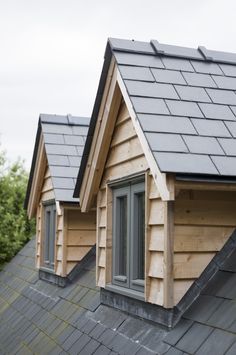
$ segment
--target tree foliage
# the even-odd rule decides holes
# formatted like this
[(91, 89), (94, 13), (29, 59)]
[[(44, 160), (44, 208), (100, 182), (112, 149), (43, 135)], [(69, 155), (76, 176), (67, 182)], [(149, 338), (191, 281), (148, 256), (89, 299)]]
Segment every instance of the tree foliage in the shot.
[(10, 260), (32, 236), (35, 232), (35, 220), (29, 221), (26, 212), (23, 207), (25, 196), (28, 176), (23, 166), (23, 164), (20, 160), (14, 164), (8, 165), (5, 153), (0, 150), (0, 268), (5, 262)]

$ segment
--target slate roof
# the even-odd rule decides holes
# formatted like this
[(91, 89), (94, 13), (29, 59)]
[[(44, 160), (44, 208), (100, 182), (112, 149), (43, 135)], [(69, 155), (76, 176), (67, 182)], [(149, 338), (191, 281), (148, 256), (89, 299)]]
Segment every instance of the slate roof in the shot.
[(46, 152), (48, 164), (52, 178), (52, 182), (56, 201), (73, 202), (78, 202), (78, 199), (72, 197), (78, 172), (80, 165), (89, 124), (90, 119), (86, 117), (77, 117), (69, 115), (57, 115), (41, 114), (39, 117), (38, 127), (30, 175), (27, 191), (25, 205), (27, 207), (36, 161), (40, 136), (42, 134)]
[(196, 49), (161, 44), (154, 40), (150, 42), (143, 42), (109, 38), (105, 54), (105, 59), (86, 143), (75, 194), (78, 195), (81, 181), (86, 165), (107, 75), (111, 58), (114, 57), (138, 121), (144, 132), (151, 151), (161, 172), (168, 172), (180, 174), (199, 174), (204, 176), (229, 177), (236, 177), (236, 54), (215, 51), (200, 47)]
[(64, 289), (38, 279), (38, 270), (34, 268), (35, 244), (35, 239), (31, 240), (12, 260), (0, 273), (0, 344), (1, 354), (43, 354), (97, 354), (127, 354), (148, 355), (158, 354), (175, 355), (194, 354), (235, 355), (236, 349), (236, 235), (227, 246), (229, 254), (221, 259), (218, 271), (175, 327), (170, 331), (156, 324), (139, 319), (115, 309), (100, 304), (99, 289), (95, 287), (95, 255), (92, 255), (77, 278)]

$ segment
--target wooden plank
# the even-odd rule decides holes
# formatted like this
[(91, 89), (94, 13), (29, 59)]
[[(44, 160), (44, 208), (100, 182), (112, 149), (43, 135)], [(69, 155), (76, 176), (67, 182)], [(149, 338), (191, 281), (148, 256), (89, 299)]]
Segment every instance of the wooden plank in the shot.
[(100, 228), (100, 236), (98, 246), (101, 248), (105, 248), (106, 246), (106, 228), (104, 227), (105, 228)]
[(156, 199), (161, 197), (160, 194), (160, 193), (157, 188), (154, 180), (151, 174), (150, 177), (150, 184), (149, 199)]
[(150, 239), (149, 246), (149, 251), (164, 251), (164, 225), (157, 226), (153, 225), (154, 226), (150, 226)]
[(101, 267), (98, 267), (98, 273), (97, 286), (99, 287), (103, 287), (104, 289), (105, 285), (105, 268)]
[(63, 247), (61, 246), (57, 246), (56, 259), (58, 261), (63, 261)]
[(106, 277), (105, 282), (106, 284), (111, 282), (112, 278), (112, 191), (107, 184), (106, 189), (106, 239), (105, 260), (105, 275)]
[(148, 275), (149, 277), (164, 278), (164, 254), (161, 252), (151, 252), (150, 255), (150, 266), (148, 271)]
[(96, 231), (94, 230), (68, 230), (67, 239), (67, 245), (70, 246), (93, 246), (96, 242)]
[(189, 252), (194, 251), (196, 252), (213, 251), (215, 252), (220, 250), (233, 232), (234, 228), (228, 227), (201, 226), (175, 225), (174, 250), (176, 252)]
[(174, 276), (173, 268), (174, 262), (173, 264), (174, 254), (174, 201), (166, 201), (164, 207), (165, 205), (164, 220), (165, 220), (164, 225), (164, 263), (163, 267), (164, 277), (164, 308), (172, 308), (174, 305), (173, 284)]
[(202, 182), (192, 182), (180, 181), (176, 181), (175, 185), (177, 189), (198, 190), (203, 190), (207, 191), (211, 190), (218, 191), (236, 191), (236, 184), (234, 183), (222, 183)]
[(84, 257), (89, 251), (92, 248), (90, 247), (72, 247), (68, 246), (67, 249), (67, 261), (81, 261)]
[(57, 245), (63, 245), (63, 231), (59, 230), (57, 233)]
[(54, 190), (52, 190), (42, 193), (41, 199), (43, 202), (51, 200), (54, 200), (55, 198)]
[(116, 127), (120, 124), (125, 122), (126, 121), (130, 119), (130, 116), (127, 108), (124, 101), (122, 101), (119, 111), (118, 116), (116, 123)]
[(175, 217), (175, 224), (198, 225), (225, 226), (229, 226), (236, 227), (236, 205), (234, 201), (215, 201), (185, 200), (176, 200)]
[(110, 147), (112, 148), (121, 144), (123, 144), (133, 138), (137, 137), (137, 134), (135, 130), (131, 119), (129, 119), (122, 124), (116, 127), (114, 131), (113, 136)]
[(55, 270), (56, 275), (57, 275), (61, 276), (62, 274), (62, 263), (63, 262), (59, 261), (57, 263), (56, 272)]
[(148, 223), (150, 216), (150, 201), (149, 199), (151, 182), (151, 178), (148, 170), (145, 174), (145, 279), (145, 288), (144, 290), (145, 294), (145, 298), (146, 302), (149, 298), (150, 294), (150, 279), (149, 275), (150, 265), (150, 256), (151, 258), (150, 250), (149, 245), (150, 247), (150, 233), (151, 228), (149, 224)]
[(137, 137), (134, 138), (129, 140), (111, 149), (109, 153), (106, 165), (106, 168), (108, 168), (128, 161), (138, 157), (144, 156), (143, 153), (142, 148), (139, 141)]
[(180, 190), (178, 197), (176, 200), (197, 200), (206, 201), (208, 200), (215, 201), (215, 200), (219, 202), (222, 201), (235, 201), (236, 199), (236, 191), (220, 191), (208, 190), (210, 191), (204, 190)]
[(99, 255), (98, 265), (99, 267), (103, 267), (106, 268), (106, 249), (104, 248), (100, 248)]
[(154, 199), (156, 200), (150, 200), (150, 214), (148, 224), (151, 225), (164, 225), (165, 209), (165, 202), (159, 199)]
[(177, 279), (189, 279), (198, 278), (202, 272), (210, 262), (215, 255), (215, 253), (213, 252), (208, 252), (204, 253), (175, 253), (174, 256), (174, 278)]
[(151, 303), (162, 306), (163, 304), (163, 280), (155, 278), (151, 278), (150, 285), (150, 294), (149, 292), (148, 302)]
[(67, 261), (68, 257), (67, 252), (67, 247), (68, 229), (68, 210), (65, 208), (63, 208), (63, 244), (62, 248), (63, 248), (62, 254), (63, 252), (62, 267), (62, 276), (65, 277), (67, 272)]
[(137, 174), (141, 172), (146, 171), (148, 168), (147, 162), (144, 156), (140, 157), (138, 157), (131, 160), (123, 163), (119, 165), (114, 166), (105, 170), (104, 175), (102, 182), (101, 187), (105, 187), (106, 182), (121, 178), (123, 178), (128, 175), (133, 174)]
[(46, 192), (52, 190), (53, 190), (52, 180), (51, 177), (47, 177), (49, 178), (44, 178), (43, 186), (42, 188), (42, 192)]
[(174, 304), (177, 305), (182, 298), (186, 293), (193, 283), (195, 281), (190, 279), (191, 280), (175, 280), (174, 283)]
[(99, 276), (98, 257), (99, 259), (100, 248), (99, 243), (100, 245), (100, 236), (101, 238), (100, 232), (101, 228), (99, 227), (100, 215), (100, 206), (102, 198), (102, 194), (101, 190), (98, 191), (97, 200), (97, 205), (96, 218), (97, 222), (96, 227), (96, 284), (98, 284)]
[(102, 208), (100, 208), (100, 218), (98, 222), (99, 228), (105, 228), (106, 226), (106, 208), (104, 207)]
[(79, 230), (77, 229), (84, 230), (91, 230), (96, 229), (96, 213), (97, 212), (93, 211), (86, 213), (82, 213), (78, 210), (68, 210), (68, 229), (73, 230)]
[(67, 270), (66, 271), (67, 275), (71, 272), (74, 267), (79, 263), (75, 262), (68, 261), (67, 264)]

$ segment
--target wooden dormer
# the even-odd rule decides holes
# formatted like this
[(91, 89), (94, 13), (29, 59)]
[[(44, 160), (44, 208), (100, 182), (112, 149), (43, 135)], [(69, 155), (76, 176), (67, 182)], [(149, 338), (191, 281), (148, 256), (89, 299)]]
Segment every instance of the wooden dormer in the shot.
[(40, 276), (59, 283), (60, 285), (64, 285), (70, 274), (79, 264), (95, 244), (95, 218), (96, 215), (95, 210), (85, 214), (81, 214), (80, 208), (79, 199), (73, 197), (73, 193), (76, 179), (82, 156), (88, 128), (89, 119), (81, 117), (50, 115), (40, 115), (38, 128), (30, 176), (25, 204), (29, 217), (36, 217), (36, 265), (40, 272)]
[[(118, 307), (124, 307), (123, 296), (140, 300), (169, 309), (174, 309), (184, 297), (231, 235), (236, 226), (236, 175), (234, 167), (230, 168), (230, 161), (236, 165), (236, 158), (222, 148), (222, 145), (233, 144), (233, 131), (229, 132), (230, 127), (235, 125), (236, 117), (228, 107), (225, 111), (226, 124), (218, 118), (223, 106), (217, 106), (216, 93), (208, 89), (206, 80), (212, 80), (207, 71), (220, 71), (219, 64), (209, 65), (198, 50), (190, 50), (180, 54), (175, 47), (167, 46), (159, 53), (155, 42), (148, 43), (110, 39), (107, 46), (104, 65), (90, 126), (75, 192), (75, 196), (80, 196), (81, 211), (89, 211), (97, 200), (97, 285), (101, 287), (104, 302), (111, 303), (116, 294), (120, 295), (121, 301), (117, 297), (113, 303)], [(135, 193), (139, 183), (143, 184), (145, 219), (140, 223), (145, 225), (142, 245), (135, 255), (133, 251), (135, 237), (133, 230), (140, 235), (142, 227), (138, 231), (133, 216), (136, 210)], [(135, 281), (137, 265), (135, 258), (139, 253), (144, 252), (144, 275)], [(120, 268), (116, 253), (120, 253), (120, 264), (126, 262), (126, 268)], [(217, 91), (224, 101), (224, 95), (218, 86)]]

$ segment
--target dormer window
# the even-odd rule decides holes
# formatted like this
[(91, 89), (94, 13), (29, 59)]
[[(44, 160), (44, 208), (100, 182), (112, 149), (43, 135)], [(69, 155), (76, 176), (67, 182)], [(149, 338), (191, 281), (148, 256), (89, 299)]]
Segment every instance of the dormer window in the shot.
[(145, 205), (144, 182), (132, 181), (125, 185), (116, 187), (113, 188), (113, 244), (113, 272), (112, 283), (115, 285), (128, 288), (134, 290), (144, 292), (144, 270), (145, 248)]
[(55, 246), (56, 224), (56, 207), (55, 203), (52, 203), (44, 205), (44, 248), (43, 259), (43, 263), (46, 268), (54, 269), (55, 261), (54, 263), (55, 255)]

